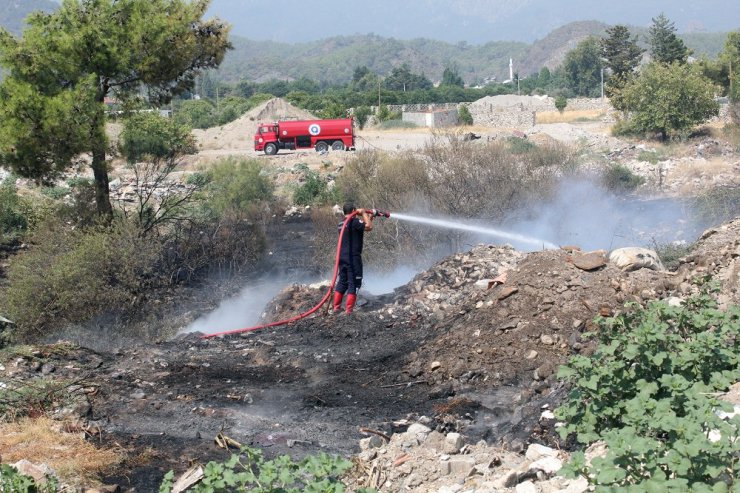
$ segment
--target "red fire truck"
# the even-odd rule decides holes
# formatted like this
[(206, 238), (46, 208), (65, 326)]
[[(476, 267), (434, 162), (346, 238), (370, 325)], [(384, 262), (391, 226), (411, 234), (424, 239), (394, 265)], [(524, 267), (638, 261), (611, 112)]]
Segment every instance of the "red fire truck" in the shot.
[(344, 150), (354, 150), (355, 146), (354, 137), (353, 118), (344, 119), (280, 121), (272, 123), (259, 123), (254, 139), (254, 145), (255, 151), (263, 151), (270, 156), (277, 153), (279, 149), (299, 149), (314, 148), (319, 152), (327, 152), (330, 148), (335, 151)]

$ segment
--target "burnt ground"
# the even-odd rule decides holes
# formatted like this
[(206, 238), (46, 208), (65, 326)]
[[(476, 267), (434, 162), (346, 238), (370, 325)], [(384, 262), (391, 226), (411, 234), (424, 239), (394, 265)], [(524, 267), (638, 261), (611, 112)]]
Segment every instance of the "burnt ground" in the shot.
[[(517, 451), (534, 442), (560, 446), (548, 423), (539, 419), (544, 404), (554, 408), (567, 392), (555, 377), (556, 368), (572, 354), (592, 350), (582, 333), (594, 328), (592, 318), (617, 312), (625, 301), (644, 302), (655, 298), (684, 297), (696, 289), (686, 282), (696, 275), (711, 275), (724, 283), (723, 296), (737, 303), (740, 248), (740, 219), (706, 234), (692, 254), (683, 260), (678, 272), (620, 271), (598, 252), (587, 257), (574, 250), (543, 251), (524, 255), (508, 247), (483, 246), (446, 258), (392, 294), (366, 298), (353, 316), (320, 314), (289, 325), (221, 338), (201, 339), (197, 333), (158, 343), (131, 345), (102, 353), (67, 344), (45, 346), (5, 361), (5, 378), (24, 380), (45, 376), (66, 384), (53, 401), (57, 417), (81, 417), (100, 444), (127, 450), (127, 460), (104, 481), (140, 492), (156, 491), (164, 473), (172, 468), (179, 474), (194, 462), (226, 459), (231, 453), (218, 447), (213, 440), (220, 432), (243, 444), (262, 448), (268, 457), (286, 453), (296, 458), (321, 451), (346, 455), (358, 453), (362, 426), (392, 435), (425, 415), (439, 431), (460, 431), (470, 444), (480, 440)], [(293, 315), (321, 300), (323, 289), (295, 285), (282, 292), (268, 307), (269, 321)]]

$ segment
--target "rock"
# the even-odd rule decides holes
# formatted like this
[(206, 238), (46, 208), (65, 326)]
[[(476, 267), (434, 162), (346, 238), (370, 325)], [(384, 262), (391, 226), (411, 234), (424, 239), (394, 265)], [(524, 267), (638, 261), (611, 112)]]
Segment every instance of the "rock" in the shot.
[(588, 490), (589, 484), (586, 478), (582, 477), (577, 478), (569, 481), (568, 486), (564, 489), (558, 493), (582, 493)]
[(503, 300), (514, 294), (518, 292), (520, 290), (516, 287), (510, 286), (506, 287), (503, 287), (500, 291), (497, 297), (499, 301)]
[(530, 481), (526, 481), (515, 486), (515, 493), (539, 493), (537, 488), (535, 484)]
[(453, 432), (446, 435), (444, 445), (443, 452), (450, 454), (457, 454), (464, 445), (464, 439), (459, 433)]
[(431, 363), (430, 368), (433, 371), (438, 369), (442, 366), (440, 362), (439, 361), (435, 361)]
[(540, 338), (540, 342), (545, 345), (553, 345), (555, 341), (554, 341), (553, 337), (549, 335), (543, 334)]
[(530, 350), (527, 355), (526, 358), (526, 359), (531, 360), (535, 359), (538, 355), (538, 352), (534, 350)]
[(361, 439), (359, 442), (360, 447), (363, 451), (382, 447), (384, 444), (384, 440), (380, 436), (376, 435), (372, 435), (372, 436)]
[(559, 453), (558, 451), (552, 448), (539, 444), (530, 444), (525, 454), (526, 459), (533, 462), (546, 457), (558, 457)]
[(659, 271), (665, 270), (656, 252), (647, 248), (635, 247), (627, 247), (614, 250), (609, 254), (609, 261), (625, 272), (629, 272), (644, 268)]
[(130, 396), (133, 399), (139, 400), (146, 399), (147, 396), (145, 392), (141, 390), (138, 390), (130, 394)]
[(592, 271), (600, 268), (606, 265), (607, 261), (603, 252), (598, 251), (596, 252), (591, 252), (584, 254), (573, 254), (573, 264), (579, 269), (587, 271)]
[(47, 375), (54, 372), (56, 369), (55, 365), (51, 363), (46, 363), (42, 365), (40, 370), (43, 375)]
[(46, 484), (48, 478), (56, 478), (56, 474), (55, 471), (45, 464), (39, 464), (33, 463), (25, 459), (23, 459), (11, 465), (13, 467), (21, 474), (33, 478), (35, 482), (42, 484)]
[(563, 465), (561, 460), (556, 457), (548, 456), (550, 457), (544, 457), (531, 463), (528, 470), (529, 473), (536, 473), (537, 470), (541, 470), (549, 475), (553, 474), (561, 469)]
[(449, 460), (450, 472), (453, 475), (467, 477), (475, 466), (475, 458), (468, 456), (457, 456)]
[(607, 444), (603, 441), (597, 441), (592, 444), (586, 449), (584, 453), (586, 463), (590, 468), (591, 462), (595, 458), (601, 458), (605, 457), (608, 451)]

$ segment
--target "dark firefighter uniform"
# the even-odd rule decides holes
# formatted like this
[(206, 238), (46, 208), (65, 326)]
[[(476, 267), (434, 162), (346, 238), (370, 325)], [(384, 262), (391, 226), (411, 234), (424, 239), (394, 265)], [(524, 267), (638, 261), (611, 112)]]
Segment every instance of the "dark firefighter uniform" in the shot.
[[(343, 297), (346, 292), (347, 295), (346, 312), (351, 314), (356, 300), (356, 294), (362, 284), (363, 272), (362, 257), (363, 241), (366, 225), (363, 220), (354, 215), (348, 222), (343, 236), (340, 249), (338, 277), (335, 289), (334, 302), (334, 311), (340, 311)], [(340, 234), (344, 224), (343, 220), (337, 228)]]

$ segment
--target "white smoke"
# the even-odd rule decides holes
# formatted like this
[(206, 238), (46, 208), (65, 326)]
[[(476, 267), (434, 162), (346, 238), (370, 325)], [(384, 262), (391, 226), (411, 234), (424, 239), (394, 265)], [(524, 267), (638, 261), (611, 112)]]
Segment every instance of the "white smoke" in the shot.
[(675, 199), (642, 200), (633, 198), (618, 198), (588, 180), (563, 182), (553, 200), (544, 203), (519, 216), (527, 219), (511, 223), (508, 227), (520, 233), (546, 239), (561, 246), (574, 245), (586, 249), (603, 249), (610, 250), (626, 246), (640, 246), (653, 247), (657, 244), (688, 241), (693, 241), (706, 225), (697, 224), (688, 202)]
[(244, 287), (238, 295), (225, 300), (213, 311), (197, 319), (186, 328), (181, 330), (181, 333), (198, 332), (205, 334), (210, 334), (258, 325), (266, 304), (275, 297), (280, 291), (294, 282), (284, 278), (272, 278), (255, 281)]

